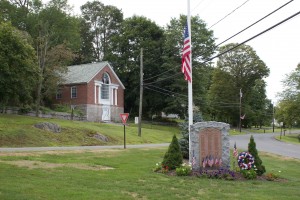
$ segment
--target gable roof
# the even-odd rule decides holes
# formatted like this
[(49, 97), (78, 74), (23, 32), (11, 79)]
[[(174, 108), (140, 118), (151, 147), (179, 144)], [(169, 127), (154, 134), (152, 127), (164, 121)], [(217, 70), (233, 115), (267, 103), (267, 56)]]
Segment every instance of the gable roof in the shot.
[(66, 77), (65, 75), (65, 80), (64, 84), (72, 84), (87, 83), (91, 81), (104, 67), (108, 66), (119, 83), (122, 88), (125, 89), (124, 85), (122, 83), (108, 62), (104, 61), (106, 62), (101, 62), (93, 63), (78, 65), (68, 66), (68, 71)]

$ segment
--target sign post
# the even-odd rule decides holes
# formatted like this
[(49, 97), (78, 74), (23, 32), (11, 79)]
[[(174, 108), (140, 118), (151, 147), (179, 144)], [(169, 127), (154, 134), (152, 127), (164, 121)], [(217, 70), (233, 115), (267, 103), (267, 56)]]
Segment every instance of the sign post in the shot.
[(124, 149), (126, 149), (126, 135), (125, 128), (126, 122), (129, 116), (129, 113), (121, 113), (120, 116), (121, 119), (124, 127)]

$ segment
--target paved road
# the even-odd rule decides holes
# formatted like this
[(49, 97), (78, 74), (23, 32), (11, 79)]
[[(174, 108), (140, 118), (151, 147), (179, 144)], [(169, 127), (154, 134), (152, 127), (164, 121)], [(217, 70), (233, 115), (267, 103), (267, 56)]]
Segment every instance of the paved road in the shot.
[[(252, 134), (232, 136), (230, 136), (230, 148), (233, 148), (234, 143), (236, 142), (237, 147), (239, 151), (248, 149), (248, 144), (250, 140), (250, 136), (253, 135), (255, 142), (256, 142), (256, 146), (259, 152), (261, 151), (268, 152), (284, 156), (300, 159), (300, 145), (286, 143), (277, 140), (273, 137), (280, 134)], [(0, 152), (15, 152), (36, 151), (42, 151), (65, 150), (83, 150), (110, 149), (114, 148), (123, 149), (125, 145), (116, 145), (114, 146), (89, 146), (67, 147), (36, 147), (14, 148), (0, 148)], [(160, 147), (164, 147), (169, 145), (167, 142), (162, 144), (150, 144), (130, 145), (126, 145), (126, 148), (143, 148)]]
[(251, 134), (232, 136), (230, 136), (230, 144), (232, 149), (236, 141), (237, 148), (242, 150), (246, 150), (248, 148), (248, 144), (250, 140), (251, 135), (253, 135), (255, 143), (256, 143), (256, 147), (259, 152), (262, 151), (276, 154), (289, 157), (296, 158), (300, 159), (300, 145), (287, 143), (280, 141), (276, 140), (274, 136), (279, 135), (279, 133), (275, 133), (269, 134), (271, 133), (265, 134)]

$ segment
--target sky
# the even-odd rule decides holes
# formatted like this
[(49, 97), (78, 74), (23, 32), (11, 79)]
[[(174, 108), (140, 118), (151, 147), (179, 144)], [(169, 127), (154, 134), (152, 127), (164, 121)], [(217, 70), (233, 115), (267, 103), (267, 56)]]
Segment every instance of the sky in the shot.
[[(283, 90), (282, 81), (286, 75), (292, 72), (300, 61), (300, 15), (298, 15), (279, 26), (256, 38), (246, 43), (251, 46), (265, 63), (270, 70), (270, 75), (265, 79), (267, 84), (266, 90), (267, 92), (267, 97), (275, 103), (279, 100), (277, 94)], [(198, 15), (206, 23), (208, 28), (213, 31), (216, 38), (216, 44), (220, 43), (273, 11), (291, 0), (190, 0), (190, 7), (191, 15)], [(122, 10), (125, 19), (134, 15), (144, 16), (161, 26), (166, 26), (172, 18), (178, 18), (180, 14), (186, 15), (188, 10), (187, 5), (188, 0), (99, 0), (105, 5), (113, 5)], [(241, 43), (259, 33), (300, 11), (300, 0), (294, 0), (286, 6), (259, 23), (232, 39), (225, 43)], [(79, 14), (81, 5), (85, 4), (88, 0), (68, 0), (69, 4), (74, 6), (74, 14)], [(226, 16), (227, 17), (215, 25), (214, 24)]]

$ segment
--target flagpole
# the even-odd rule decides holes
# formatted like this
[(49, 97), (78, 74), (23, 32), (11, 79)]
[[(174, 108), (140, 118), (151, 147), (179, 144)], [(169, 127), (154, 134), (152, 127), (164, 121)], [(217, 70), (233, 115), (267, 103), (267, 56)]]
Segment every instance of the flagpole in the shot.
[[(191, 80), (189, 81), (188, 82), (188, 106), (189, 124), (189, 163), (192, 163), (191, 138), (191, 126), (193, 123), (193, 102), (192, 87), (192, 79), (193, 81), (192, 74), (192, 50), (191, 50), (190, 57), (190, 62)], [(188, 8), (187, 15), (187, 20), (189, 32), (189, 38), (191, 46), (191, 48), (192, 49), (191, 31), (191, 24), (190, 7), (190, 0), (187, 0), (187, 10)]]

